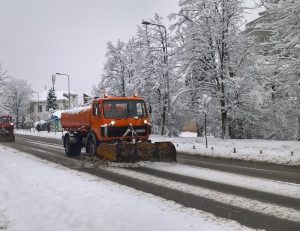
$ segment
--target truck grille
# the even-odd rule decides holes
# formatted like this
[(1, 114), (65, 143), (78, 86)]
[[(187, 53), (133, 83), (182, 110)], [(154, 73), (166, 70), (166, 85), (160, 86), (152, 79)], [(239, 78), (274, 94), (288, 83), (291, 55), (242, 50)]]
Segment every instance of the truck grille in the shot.
[(3, 134), (1, 135), (6, 134), (13, 134), (14, 128), (10, 127), (8, 128), (0, 127), (0, 134)]
[[(127, 131), (128, 127), (101, 127), (101, 135), (104, 136), (105, 136), (105, 129), (107, 129), (107, 137), (122, 137), (125, 133)], [(147, 134), (147, 126), (134, 126), (133, 128), (139, 136), (146, 136)], [(126, 137), (131, 137), (131, 133), (132, 132), (128, 133)]]

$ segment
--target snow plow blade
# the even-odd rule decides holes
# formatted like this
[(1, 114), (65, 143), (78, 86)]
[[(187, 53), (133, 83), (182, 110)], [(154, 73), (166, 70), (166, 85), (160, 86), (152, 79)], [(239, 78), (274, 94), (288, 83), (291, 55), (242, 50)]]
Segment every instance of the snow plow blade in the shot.
[(12, 134), (0, 134), (0, 142), (15, 142), (15, 136)]
[(132, 143), (121, 142), (116, 144), (109, 144), (103, 143), (98, 146), (96, 155), (101, 158), (103, 158), (109, 161), (118, 162), (124, 162), (151, 161), (163, 161), (165, 162), (176, 161), (176, 150), (174, 145), (170, 142), (157, 142), (153, 143), (143, 142), (139, 142), (134, 144)]

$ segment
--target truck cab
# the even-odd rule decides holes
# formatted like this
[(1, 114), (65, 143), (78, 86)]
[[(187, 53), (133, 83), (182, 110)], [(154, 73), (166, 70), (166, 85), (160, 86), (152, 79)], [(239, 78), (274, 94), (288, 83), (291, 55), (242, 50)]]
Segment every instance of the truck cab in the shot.
[[(145, 102), (139, 97), (107, 97), (103, 98), (94, 100), (92, 105), (91, 128), (95, 133), (99, 141), (109, 142), (125, 140), (130, 140), (134, 137), (139, 140), (148, 140), (149, 136), (151, 132), (151, 126), (149, 122), (149, 116)], [(135, 132), (128, 132), (128, 129), (133, 131)]]
[(0, 115), (0, 141), (14, 142), (15, 140), (14, 129), (14, 125), (12, 121), (12, 116), (8, 115)]

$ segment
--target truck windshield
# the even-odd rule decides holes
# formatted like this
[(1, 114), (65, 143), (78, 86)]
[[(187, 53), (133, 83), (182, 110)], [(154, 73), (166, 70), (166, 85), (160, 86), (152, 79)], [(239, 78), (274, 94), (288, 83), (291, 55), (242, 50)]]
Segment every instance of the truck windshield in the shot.
[(113, 100), (109, 101), (105, 101), (103, 104), (104, 110), (104, 114), (105, 118), (140, 118), (147, 117), (147, 114), (145, 105), (144, 101), (138, 100)]
[(12, 123), (10, 122), (12, 121), (10, 117), (0, 117), (0, 124)]

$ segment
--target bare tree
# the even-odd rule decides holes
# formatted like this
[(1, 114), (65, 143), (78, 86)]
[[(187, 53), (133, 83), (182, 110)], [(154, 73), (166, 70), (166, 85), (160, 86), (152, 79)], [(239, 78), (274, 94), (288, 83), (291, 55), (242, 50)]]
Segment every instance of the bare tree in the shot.
[(178, 13), (170, 15), (176, 21), (171, 28), (176, 32), (179, 46), (177, 54), (180, 71), (185, 78), (186, 84), (189, 88), (195, 90), (191, 94), (191, 106), (197, 103), (204, 93), (212, 97), (212, 104), (218, 102), (217, 106), (221, 115), (221, 128), (223, 138), (228, 137), (229, 110), (234, 106), (240, 102), (239, 98), (235, 97), (229, 97), (236, 85), (235, 80), (239, 73), (240, 68), (248, 53), (247, 48), (249, 47), (240, 33), (239, 27), (242, 16), (243, 9), (241, 5), (243, 1), (235, 0), (184, 0), (180, 2), (180, 9)]
[(7, 84), (7, 86), (5, 90), (6, 100), (6, 101), (9, 105), (8, 110), (9, 108), (10, 114), (11, 113), (15, 116), (17, 129), (21, 126), (20, 125), (21, 119), (26, 117), (29, 107), (30, 99), (32, 92), (31, 86), (28, 84), (26, 80), (16, 79), (12, 78)]
[(134, 62), (134, 58), (135, 40), (131, 39), (126, 43), (119, 40), (115, 46), (112, 42), (108, 42), (107, 47), (106, 57), (107, 59), (104, 68), (104, 74), (103, 74), (100, 87), (103, 88), (102, 91), (109, 89), (110, 94), (120, 95), (124, 96), (128, 94), (132, 94), (132, 89), (128, 86), (132, 83), (134, 72), (133, 66)]
[(2, 63), (0, 63), (0, 113), (7, 113), (7, 106), (5, 94), (5, 89), (7, 82), (8, 78), (7, 75), (7, 71), (5, 71), (2, 65)]

